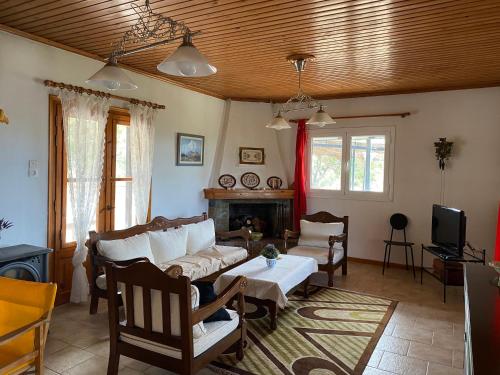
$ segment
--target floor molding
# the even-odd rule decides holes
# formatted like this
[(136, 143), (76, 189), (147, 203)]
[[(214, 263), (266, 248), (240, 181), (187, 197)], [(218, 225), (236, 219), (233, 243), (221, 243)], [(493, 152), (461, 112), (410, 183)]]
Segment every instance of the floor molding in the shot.
[[(359, 263), (375, 265), (379, 265), (381, 268), (383, 265), (383, 261), (362, 258), (352, 257), (348, 257), (348, 261)], [(393, 268), (406, 269), (406, 265), (405, 264), (395, 263), (391, 263), (393, 262), (389, 263), (389, 268)], [(415, 271), (420, 270), (420, 266), (415, 265)], [(411, 269), (411, 264), (409, 264), (409, 268)]]

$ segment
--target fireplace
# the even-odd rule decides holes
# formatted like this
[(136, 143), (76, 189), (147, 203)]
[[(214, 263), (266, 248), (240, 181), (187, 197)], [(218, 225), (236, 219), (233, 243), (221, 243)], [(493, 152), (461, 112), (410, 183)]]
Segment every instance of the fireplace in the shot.
[(243, 226), (248, 227), (253, 231), (258, 232), (262, 232), (264, 238), (282, 238), (285, 229), (292, 229), (293, 191), (288, 190), (266, 191), (235, 189), (235, 190), (209, 189), (205, 189), (205, 195), (209, 200), (209, 217), (213, 218), (215, 223), (216, 231), (221, 231), (238, 230)]

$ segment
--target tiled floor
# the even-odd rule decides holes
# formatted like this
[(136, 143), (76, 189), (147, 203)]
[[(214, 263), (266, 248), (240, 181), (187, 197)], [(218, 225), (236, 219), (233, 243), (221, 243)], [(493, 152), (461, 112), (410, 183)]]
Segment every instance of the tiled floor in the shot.
[[(348, 277), (336, 276), (336, 287), (392, 298), (400, 302), (374, 352), (364, 374), (371, 375), (409, 374), (414, 375), (455, 375), (463, 374), (463, 333), (464, 329), (463, 294), (461, 287), (449, 287), (448, 302), (443, 305), (441, 284), (430, 277), (424, 277), (424, 285), (414, 280), (408, 270), (390, 268), (383, 277), (379, 266), (350, 263)], [(86, 305), (81, 306), (68, 304), (55, 309), (47, 346), (46, 365), (48, 375), (59, 374), (88, 374), (97, 375), (106, 373), (108, 350), (108, 336), (106, 306), (101, 306), (98, 315), (90, 316)], [(167, 374), (168, 372), (122, 356), (120, 363), (120, 374), (126, 375), (141, 374)], [(315, 281), (320, 284), (326, 281), (323, 277), (318, 277)], [(199, 374), (214, 374), (206, 369)]]

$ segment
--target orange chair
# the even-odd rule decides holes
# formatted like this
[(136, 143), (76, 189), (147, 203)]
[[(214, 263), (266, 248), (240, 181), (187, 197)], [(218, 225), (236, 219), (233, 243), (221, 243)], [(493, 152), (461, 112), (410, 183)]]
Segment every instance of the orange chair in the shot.
[(44, 367), (43, 362), (45, 343), (57, 288), (55, 284), (33, 282), (0, 277), (0, 374), (6, 374), (10, 375), (23, 373), (34, 365), (36, 374), (43, 374)]

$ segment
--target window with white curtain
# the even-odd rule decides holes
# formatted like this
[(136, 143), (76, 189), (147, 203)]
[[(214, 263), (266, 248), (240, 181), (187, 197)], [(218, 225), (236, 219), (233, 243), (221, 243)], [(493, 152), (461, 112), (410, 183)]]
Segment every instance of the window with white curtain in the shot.
[(309, 133), (309, 188), (311, 196), (367, 200), (391, 200), (393, 192), (394, 147), (395, 127), (367, 127), (363, 128), (311, 129)]

